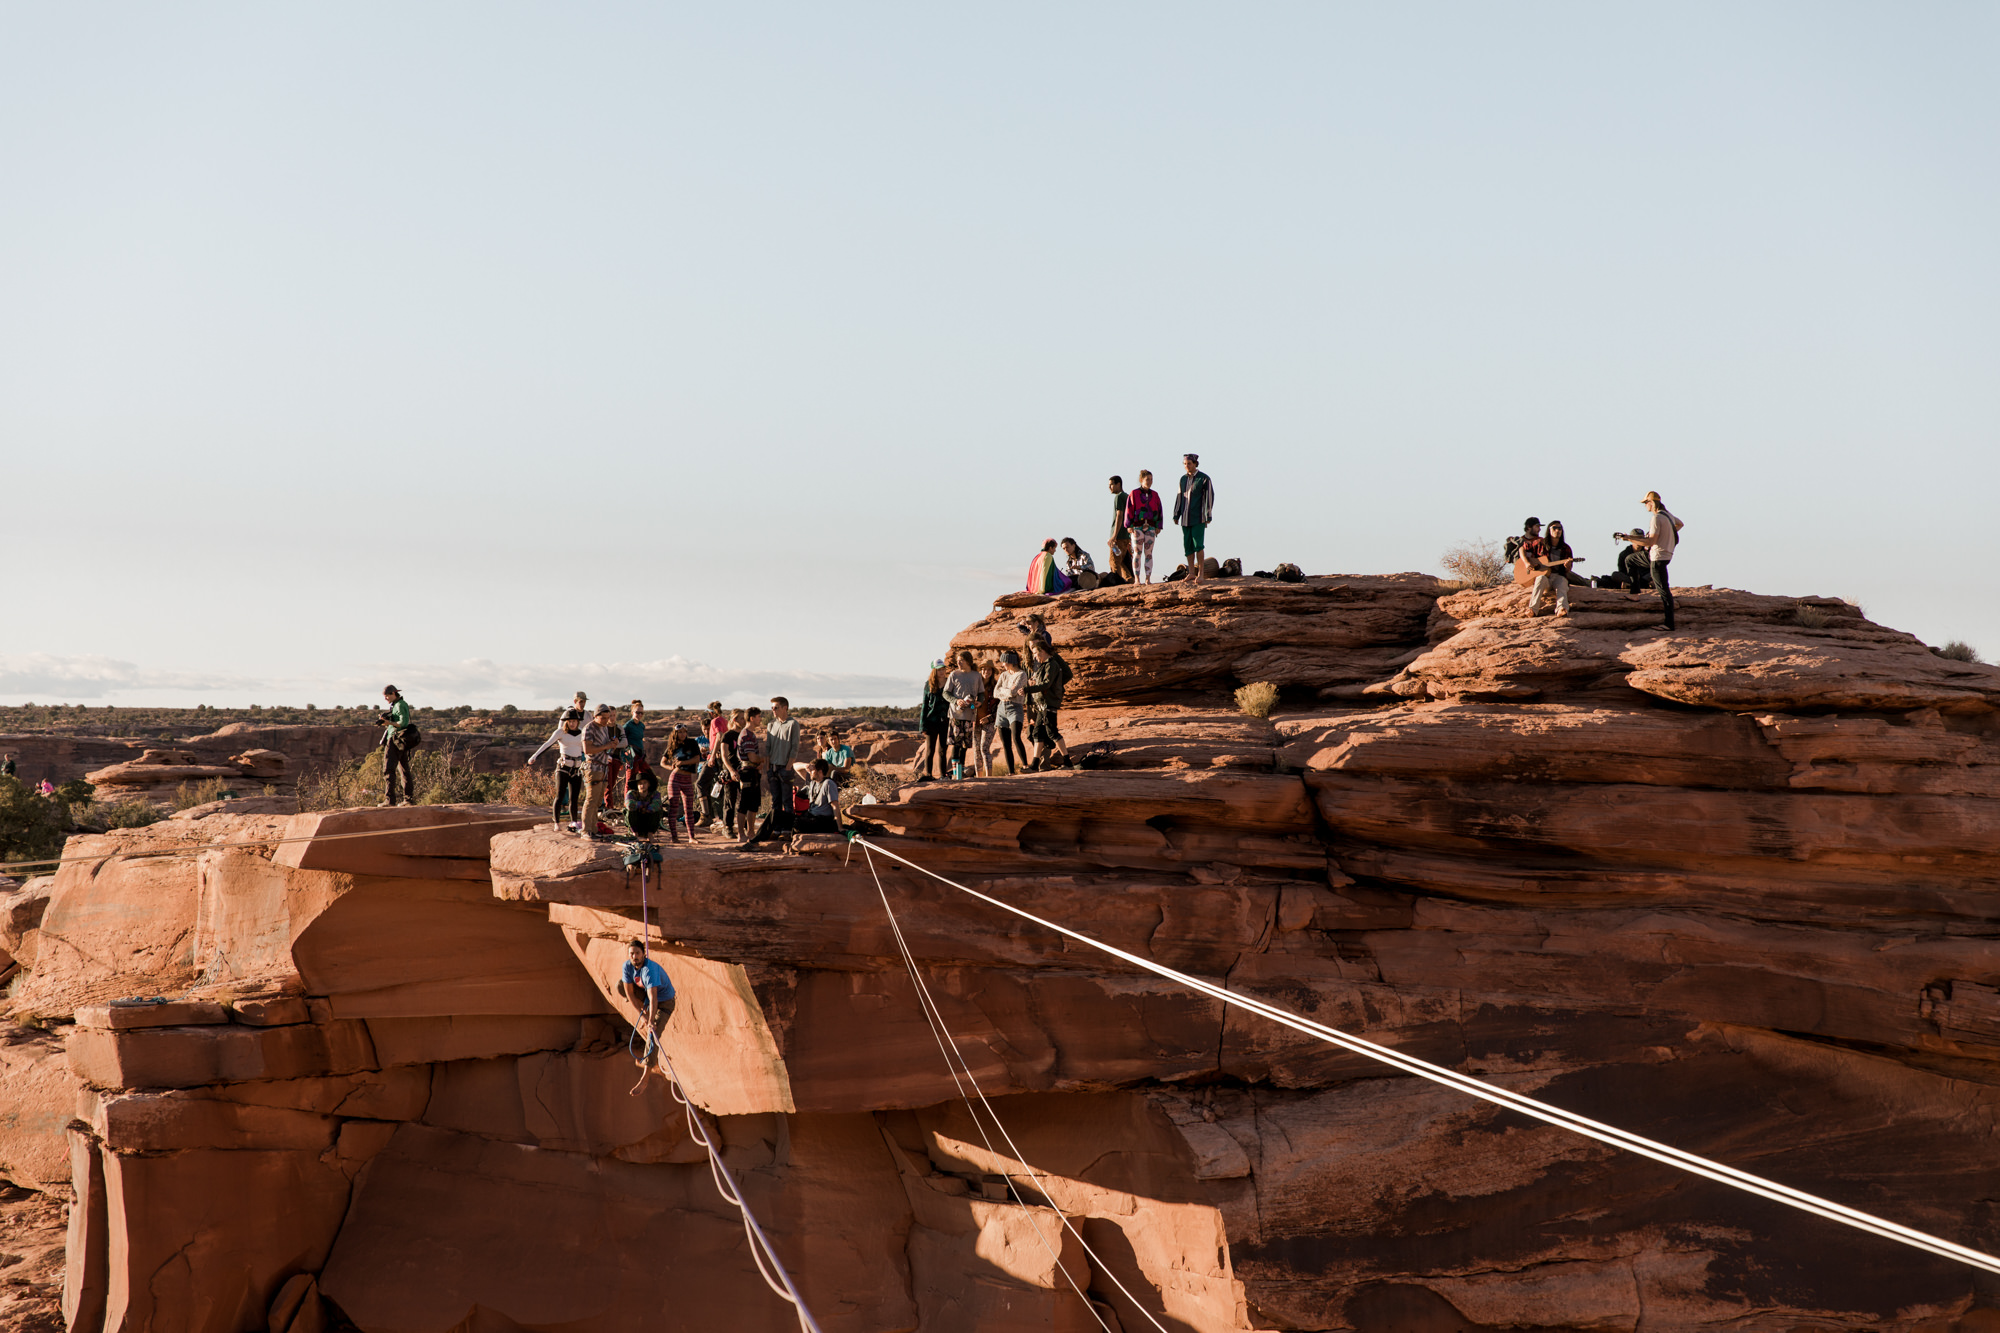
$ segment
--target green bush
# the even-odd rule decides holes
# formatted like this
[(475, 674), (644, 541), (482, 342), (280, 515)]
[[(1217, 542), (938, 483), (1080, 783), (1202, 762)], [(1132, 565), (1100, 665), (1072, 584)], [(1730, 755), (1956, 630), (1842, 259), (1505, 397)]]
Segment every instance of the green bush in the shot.
[(166, 817), (163, 812), (149, 802), (141, 800), (127, 800), (118, 802), (94, 804), (85, 816), (85, 821), (104, 830), (142, 827), (158, 822)]
[[(513, 775), (508, 773), (476, 773), (449, 741), (433, 749), (428, 743), (418, 749), (410, 766), (420, 804), (493, 803), (505, 800)], [(380, 749), (364, 757), (301, 780), (297, 790), (301, 810), (330, 810), (382, 804), (386, 794)]]
[(67, 805), (54, 798), (42, 796), (15, 777), (0, 776), (0, 860), (43, 860), (59, 856), (70, 828)]

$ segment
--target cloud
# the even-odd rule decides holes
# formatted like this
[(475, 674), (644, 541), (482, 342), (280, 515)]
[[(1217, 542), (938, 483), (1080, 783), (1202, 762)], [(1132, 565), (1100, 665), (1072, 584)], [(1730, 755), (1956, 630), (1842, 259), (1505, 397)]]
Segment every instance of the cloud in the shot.
[(169, 706), (200, 701), (218, 705), (372, 702), (385, 684), (394, 683), (419, 705), (556, 705), (581, 688), (595, 700), (643, 698), (656, 707), (696, 706), (716, 697), (731, 705), (760, 703), (777, 693), (802, 706), (905, 705), (922, 690), (918, 679), (860, 674), (719, 668), (679, 657), (632, 663), (511, 664), (476, 658), (453, 663), (380, 662), (346, 665), (334, 672), (261, 677), (151, 668), (99, 655), (65, 656), (38, 654), (0, 655), (0, 701), (76, 702), (83, 701)]

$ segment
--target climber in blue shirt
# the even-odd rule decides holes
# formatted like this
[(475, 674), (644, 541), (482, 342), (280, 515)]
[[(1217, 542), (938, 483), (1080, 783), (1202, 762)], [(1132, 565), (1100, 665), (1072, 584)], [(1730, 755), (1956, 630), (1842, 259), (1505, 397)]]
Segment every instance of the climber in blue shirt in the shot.
[(644, 940), (634, 939), (629, 946), (627, 961), (623, 965), (617, 993), (646, 1015), (651, 1030), (656, 1036), (673, 1013), (676, 1001), (675, 991), (666, 971), (660, 964), (648, 958)]

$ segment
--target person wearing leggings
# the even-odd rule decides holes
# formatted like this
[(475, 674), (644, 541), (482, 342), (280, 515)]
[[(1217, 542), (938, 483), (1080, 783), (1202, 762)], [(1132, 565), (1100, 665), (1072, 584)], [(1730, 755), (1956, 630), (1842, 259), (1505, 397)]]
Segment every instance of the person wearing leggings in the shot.
[(577, 708), (565, 711), (555, 731), (526, 761), (524, 768), (532, 765), (542, 752), (552, 747), (557, 748), (556, 790), (552, 808), (552, 820), (559, 829), (563, 823), (566, 808), (573, 827), (580, 817), (582, 808), (583, 774), (585, 759), (581, 730), (583, 715)]
[(1010, 776), (1018, 771), (1017, 762), (1025, 763), (1026, 755), (1021, 736), (1027, 677), (1021, 666), (1019, 655), (1011, 650), (1001, 654), (1000, 667), (994, 683), (995, 720)]
[(1143, 469), (1139, 474), (1139, 486), (1127, 493), (1125, 523), (1132, 545), (1130, 560), (1135, 581), (1148, 583), (1152, 582), (1153, 545), (1163, 526), (1163, 510), (1161, 498), (1152, 485), (1153, 473)]
[(690, 844), (695, 843), (696, 811), (695, 772), (701, 761), (701, 749), (684, 727), (676, 726), (667, 738), (663, 761), (668, 765), (668, 785), (664, 805), (664, 823), (672, 842), (679, 842), (677, 818), (685, 825)]

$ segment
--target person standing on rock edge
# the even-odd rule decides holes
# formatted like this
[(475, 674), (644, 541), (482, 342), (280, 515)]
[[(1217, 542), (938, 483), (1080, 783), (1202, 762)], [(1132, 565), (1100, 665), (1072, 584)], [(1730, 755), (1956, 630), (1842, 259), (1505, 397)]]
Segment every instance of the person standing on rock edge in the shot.
[(781, 831), (790, 831), (794, 821), (793, 787), (796, 778), (791, 766), (801, 753), (801, 733), (799, 720), (790, 717), (788, 699), (782, 696), (771, 698), (772, 716), (765, 726), (767, 778), (773, 802), (772, 819), (774, 827)]
[(945, 659), (936, 659), (931, 665), (920, 704), (919, 717), (920, 731), (923, 737), (923, 749), (914, 780), (920, 782), (935, 779), (945, 763), (944, 751), (949, 722), (949, 703), (943, 692), (948, 674)]
[(1158, 492), (1153, 489), (1153, 473), (1143, 469), (1138, 475), (1140, 485), (1127, 495), (1125, 521), (1132, 543), (1131, 569), (1134, 582), (1152, 583), (1154, 542), (1162, 529), (1164, 520), (1162, 503)]
[(1651, 580), (1655, 589), (1660, 594), (1663, 623), (1653, 628), (1670, 632), (1675, 630), (1675, 607), (1669, 579), (1669, 565), (1677, 548), (1678, 533), (1685, 524), (1666, 509), (1657, 491), (1648, 491), (1641, 501), (1650, 514), (1649, 524), (1643, 529), (1635, 529), (1629, 534), (1614, 534), (1624, 540), (1643, 540), (1647, 542)]
[(557, 747), (555, 798), (552, 804), (552, 820), (559, 831), (567, 809), (572, 832), (580, 827), (583, 779), (585, 760), (582, 732), (583, 714), (578, 709), (567, 709), (549, 739), (530, 756), (522, 767), (529, 768), (542, 752), (553, 746)]
[(736, 733), (735, 751), (741, 780), (737, 818), (737, 834), (747, 841), (751, 837), (762, 802), (764, 757), (762, 744), (756, 731), (762, 714), (760, 709), (753, 707), (746, 711)]
[(612, 754), (623, 747), (625, 740), (610, 704), (598, 705), (590, 725), (583, 730), (584, 750), (588, 765), (586, 780), (582, 831), (585, 836), (595, 838), (599, 814), (604, 806)]
[(753, 772), (746, 778), (738, 756), (738, 744), (741, 728), (745, 723), (744, 714), (739, 710), (727, 719), (726, 730), (711, 744), (710, 759), (711, 765), (719, 765), (717, 799), (722, 811), (725, 830), (730, 837), (739, 837), (738, 810), (742, 802), (742, 783), (756, 780)]
[(954, 779), (963, 779), (967, 757), (974, 740), (974, 727), (979, 704), (983, 696), (984, 684), (976, 669), (972, 653), (961, 649), (956, 656), (956, 669), (947, 676), (943, 692), (947, 700), (951, 755), (950, 772)]
[(1010, 776), (1017, 773), (1017, 752), (1021, 764), (1025, 765), (1028, 759), (1022, 728), (1028, 676), (1022, 669), (1019, 655), (1011, 650), (1001, 653), (1000, 665), (993, 684), (996, 724)]
[(398, 804), (398, 773), (401, 775), (403, 803), (414, 805), (417, 801), (411, 769), (411, 753), (416, 744), (418, 733), (412, 722), (412, 709), (393, 684), (383, 689), (383, 697), (389, 708), (377, 717), (385, 726), (383, 738), (383, 773), (385, 784), (385, 804), (392, 807)]
[(1184, 552), (1188, 563), (1187, 582), (1200, 582), (1204, 575), (1205, 530), (1212, 519), (1213, 501), (1213, 485), (1208, 475), (1200, 470), (1198, 454), (1184, 454), (1185, 475), (1180, 481), (1173, 518), (1183, 531)]
[(1121, 475), (1113, 475), (1109, 479), (1112, 513), (1112, 521), (1107, 546), (1107, 563), (1112, 574), (1116, 574), (1128, 583), (1133, 581), (1133, 574), (1129, 525), (1126, 519), (1129, 497), (1124, 488)]
[(982, 692), (975, 709), (974, 726), (974, 754), (976, 775), (983, 778), (991, 776), (997, 713), (997, 700), (994, 692), (999, 670), (994, 661), (990, 658), (977, 669), (981, 680)]
[(1065, 766), (1071, 762), (1060, 731), (1059, 715), (1064, 689), (1073, 674), (1065, 661), (1055, 653), (1051, 643), (1042, 638), (1031, 643), (1035, 667), (1030, 671), (1027, 689), (1033, 708), (1031, 739), (1035, 746), (1034, 756), (1028, 767), (1031, 772), (1053, 767), (1058, 758)]

